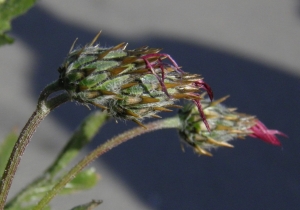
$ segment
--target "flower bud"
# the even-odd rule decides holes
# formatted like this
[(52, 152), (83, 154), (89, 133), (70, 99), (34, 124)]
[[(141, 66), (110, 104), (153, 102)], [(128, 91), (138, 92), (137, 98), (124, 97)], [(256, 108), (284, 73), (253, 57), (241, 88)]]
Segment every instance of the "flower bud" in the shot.
[[(141, 121), (146, 117), (153, 117), (158, 118), (157, 113), (161, 111), (171, 111), (170, 108), (177, 107), (174, 103), (180, 99), (185, 99), (193, 101), (197, 106), (202, 118), (208, 129), (209, 128), (203, 114), (200, 102), (202, 88), (206, 91), (211, 99), (213, 95), (212, 91), (199, 75), (186, 73), (180, 69), (175, 61), (167, 54), (159, 53), (162, 49), (143, 47), (132, 50), (126, 50), (127, 43), (122, 43), (116, 46), (109, 48), (104, 48), (94, 44), (100, 35), (100, 32), (90, 44), (78, 49), (73, 49), (74, 43), (64, 62), (58, 70), (60, 74), (59, 81), (60, 85), (69, 93), (72, 99), (85, 105), (91, 104), (107, 111), (112, 116), (118, 119), (128, 119), (142, 125)], [(171, 62), (168, 63), (162, 61), (166, 58)]]
[(212, 156), (212, 154), (208, 151), (213, 148), (222, 147), (234, 147), (228, 141), (238, 138), (242, 139), (248, 136), (258, 138), (268, 143), (279, 146), (281, 145), (275, 134), (287, 136), (278, 130), (270, 130), (260, 121), (256, 117), (235, 112), (236, 109), (228, 108), (221, 104), (228, 97), (224, 97), (211, 103), (208, 99), (201, 100), (203, 111), (211, 130), (209, 133), (206, 128), (203, 122), (199, 117), (197, 107), (193, 104), (188, 104), (179, 110), (179, 117), (182, 123), (182, 126), (179, 130), (179, 134), (183, 141), (194, 148), (195, 152), (202, 155)]

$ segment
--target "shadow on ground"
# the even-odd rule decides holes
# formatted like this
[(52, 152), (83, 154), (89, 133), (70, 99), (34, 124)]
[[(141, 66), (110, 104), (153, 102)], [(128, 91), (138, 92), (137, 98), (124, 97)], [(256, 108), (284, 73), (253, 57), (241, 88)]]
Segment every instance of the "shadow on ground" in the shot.
[[(181, 40), (171, 37), (167, 40), (159, 37), (152, 37), (140, 43), (134, 40), (119, 40), (108, 36), (104, 32), (101, 36), (101, 43), (112, 45), (125, 41), (130, 43), (129, 48), (147, 45), (155, 47), (163, 47), (165, 52), (169, 53), (182, 66), (185, 71), (202, 74), (214, 90), (216, 98), (230, 94), (227, 104), (232, 107), (238, 107), (240, 112), (255, 114), (269, 127), (280, 129), (289, 135), (289, 139), (282, 139), (283, 147), (277, 148), (255, 139), (249, 139), (233, 142), (235, 149), (221, 149), (214, 152), (214, 158), (197, 157), (189, 148), (184, 154), (181, 150), (177, 134), (174, 130), (161, 131), (145, 135), (120, 146), (103, 156), (102, 160), (122, 179), (127, 183), (141, 200), (154, 209), (187, 209), (191, 210), (206, 209), (242, 209), (246, 210), (259, 209), (300, 209), (300, 167), (299, 163), (300, 157), (300, 128), (299, 99), (300, 87), (299, 78), (285, 73), (283, 69), (277, 69), (249, 59), (223, 51), (219, 51), (204, 45), (193, 44), (187, 40)], [(61, 63), (74, 39), (79, 36), (79, 43), (86, 44), (93, 38), (97, 31), (89, 31), (83, 28), (61, 21), (40, 7), (35, 7), (29, 13), (13, 22), (13, 32), (21, 39), (32, 48), (36, 55), (36, 64), (32, 72), (32, 95), (36, 98), (45, 85), (58, 78), (58, 74), (56, 70)], [(54, 116), (64, 125), (64, 129), (74, 129), (89, 112), (86, 108), (69, 103), (56, 110)], [(105, 132), (96, 138), (90, 149), (98, 145), (104, 140), (125, 129), (132, 127), (133, 123), (121, 123), (117, 126), (112, 122), (105, 127)]]

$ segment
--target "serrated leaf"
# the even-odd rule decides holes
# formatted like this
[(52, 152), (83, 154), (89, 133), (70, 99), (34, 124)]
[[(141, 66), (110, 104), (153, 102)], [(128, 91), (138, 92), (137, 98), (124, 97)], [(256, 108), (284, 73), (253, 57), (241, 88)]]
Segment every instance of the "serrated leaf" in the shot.
[(24, 14), (27, 10), (33, 6), (36, 1), (37, 0), (21, 0), (23, 1), (17, 0), (0, 0), (0, 45), (6, 44), (8, 43), (12, 43), (13, 39), (9, 37), (5, 34), (7, 31), (11, 29), (11, 23), (12, 19), (20, 15)]
[(75, 178), (65, 186), (65, 187), (61, 192), (61, 194), (70, 194), (75, 192), (89, 189), (95, 186), (97, 183), (100, 177), (99, 175), (94, 168), (90, 168), (90, 169), (85, 170), (77, 174)]
[(93, 200), (89, 203), (78, 206), (75, 207), (70, 210), (91, 210), (93, 209), (102, 203), (104, 201), (97, 200), (99, 201)]
[(5, 169), (6, 164), (9, 158), (14, 145), (17, 140), (18, 136), (17, 132), (16, 131), (12, 131), (12, 132), (8, 134), (5, 138), (3, 142), (1, 142), (0, 147), (0, 174), (2, 175)]

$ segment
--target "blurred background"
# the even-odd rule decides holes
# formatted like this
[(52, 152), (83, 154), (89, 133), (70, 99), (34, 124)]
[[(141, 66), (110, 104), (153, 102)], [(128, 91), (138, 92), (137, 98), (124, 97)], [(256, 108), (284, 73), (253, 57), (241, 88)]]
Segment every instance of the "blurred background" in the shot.
[[(52, 201), (54, 209), (69, 209), (76, 205), (88, 202), (92, 199), (101, 199), (105, 201), (98, 209), (169, 210), (261, 209), (300, 209), (300, 99), (300, 0), (249, 0), (245, 1), (233, 0), (188, 0), (184, 1), (158, 0), (147, 1), (129, 0), (92, 0), (88, 1), (72, 0), (42, 0), (26, 14), (14, 20), (11, 34), (15, 39), (15, 43), (0, 48), (1, 75), (0, 80), (0, 136), (2, 140), (13, 127), (21, 129), (35, 108), (40, 91), (48, 84), (58, 78), (57, 69), (67, 54), (73, 41), (78, 37), (81, 45), (88, 43), (101, 29), (100, 45), (109, 47), (124, 41), (129, 43), (128, 49), (146, 45), (164, 49), (163, 52), (170, 54), (185, 71), (203, 75), (207, 83), (213, 88), (216, 99), (228, 94), (232, 96), (224, 103), (231, 107), (238, 107), (238, 111), (255, 115), (270, 128), (277, 129), (287, 134), (289, 139), (281, 138), (282, 148), (273, 146), (252, 138), (233, 141), (234, 149), (220, 149), (213, 152), (214, 158), (196, 156), (190, 148), (182, 153), (177, 133), (173, 130), (159, 131), (142, 136), (119, 146), (103, 156), (93, 164), (101, 175), (99, 185), (93, 190), (68, 197), (60, 197)], [(84, 117), (92, 112), (85, 107), (69, 103), (58, 108), (43, 121), (26, 151), (15, 180), (10, 197), (44, 170), (51, 162)], [(118, 122), (110, 121), (81, 156), (116, 134), (135, 126), (132, 122)]]

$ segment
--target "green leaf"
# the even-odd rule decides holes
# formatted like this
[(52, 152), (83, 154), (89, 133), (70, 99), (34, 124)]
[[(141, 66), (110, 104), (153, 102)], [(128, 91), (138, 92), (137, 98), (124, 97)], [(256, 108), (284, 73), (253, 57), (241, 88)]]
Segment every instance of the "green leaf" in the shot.
[(71, 210), (91, 210), (93, 209), (102, 203), (104, 201), (98, 200), (99, 201), (95, 200), (93, 200), (89, 203), (85, 204), (72, 208)]
[(1, 33), (3, 34), (0, 34), (0, 46), (5, 44), (9, 44), (13, 43), (13, 39), (5, 34)]
[(7, 36), (5, 33), (11, 29), (11, 23), (12, 19), (18, 16), (23, 14), (29, 9), (33, 6), (36, 1), (37, 0), (0, 0), (0, 45), (1, 45), (14, 42), (13, 41), (13, 39)]
[[(33, 209), (34, 205), (37, 201), (47, 194), (48, 191), (53, 187), (55, 183), (53, 182), (42, 182), (44, 183), (39, 182), (38, 184), (31, 185), (30, 187), (24, 190), (20, 196), (14, 199), (5, 206), (5, 210), (26, 210)], [(59, 193), (64, 195), (73, 193), (84, 190), (87, 190), (95, 186), (98, 182), (100, 176), (96, 172), (95, 168), (91, 168), (81, 172), (70, 182), (66, 185), (66, 187)]]
[[(107, 113), (97, 111), (92, 113), (87, 117), (86, 117), (70, 139), (67, 144), (62, 150), (52, 165), (45, 171), (43, 175), (35, 180), (30, 184), (22, 191), (13, 198), (11, 200), (6, 206), (9, 209), (13, 209), (21, 204), (33, 202), (42, 197), (53, 187), (54, 183), (60, 179), (59, 172), (63, 172), (66, 168), (69, 163), (76, 157), (79, 152), (96, 134), (100, 129), (103, 124), (107, 121), (108, 117)], [(69, 193), (80, 190), (88, 189), (94, 186), (97, 182), (99, 176), (95, 172), (87, 170), (83, 172), (83, 174), (79, 175), (78, 180), (75, 177), (75, 182), (71, 184), (71, 190), (65, 190), (65, 193)], [(91, 179), (84, 181), (79, 181), (83, 178)], [(1, 157), (0, 161), (3, 159)]]
[(6, 164), (9, 158), (14, 145), (17, 140), (18, 136), (17, 132), (16, 131), (12, 131), (12, 132), (8, 134), (4, 140), (0, 145), (0, 174), (2, 175), (5, 169)]
[(92, 168), (79, 172), (74, 179), (66, 185), (64, 189), (59, 193), (64, 194), (70, 194), (79, 191), (91, 189), (93, 187), (97, 184), (100, 177), (98, 173), (96, 172), (95, 168)]
[[(24, 205), (19, 205), (12, 207), (4, 208), (4, 210), (31, 210), (37, 205), (35, 204), (31, 204), (33, 205), (29, 205), (23, 206)], [(51, 210), (50, 206), (49, 205), (45, 207), (44, 206), (43, 210)]]

